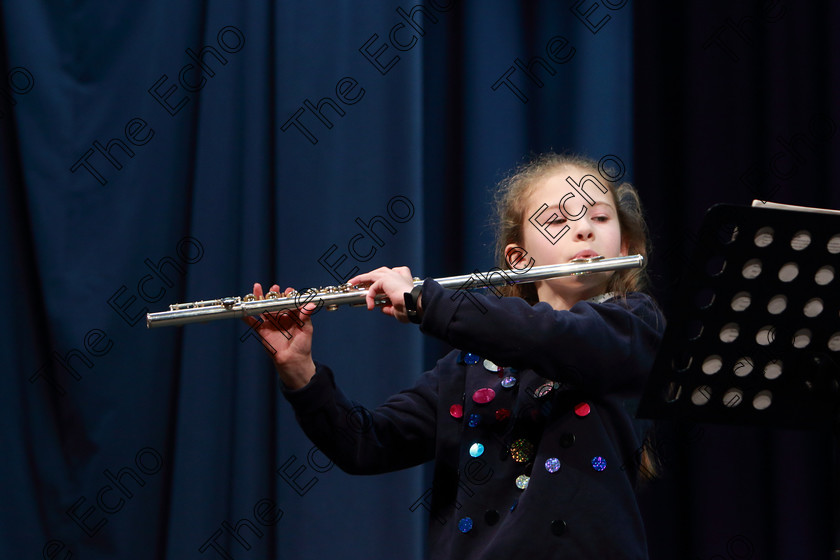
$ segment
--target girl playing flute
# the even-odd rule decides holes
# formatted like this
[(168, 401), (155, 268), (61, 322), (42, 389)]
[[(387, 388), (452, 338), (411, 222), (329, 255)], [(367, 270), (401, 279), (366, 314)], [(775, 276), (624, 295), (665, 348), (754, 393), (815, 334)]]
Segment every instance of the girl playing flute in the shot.
[[(366, 414), (364, 432), (351, 425), (353, 404), (337, 386), (333, 371), (311, 355), (313, 303), (285, 316), (246, 319), (275, 350), (272, 356), (285, 395), (305, 433), (335, 463), (348, 473), (373, 475), (435, 461), (429, 530), (429, 557), (434, 559), (545, 558), (648, 558), (645, 533), (635, 494), (641, 445), (638, 426), (631, 413), (641, 394), (664, 330), (664, 320), (652, 298), (643, 292), (645, 273), (635, 269), (567, 277), (504, 287), (505, 298), (493, 293), (455, 296), (429, 278), (416, 290), (408, 267), (380, 268), (351, 279), (350, 284), (369, 284), (368, 309), (374, 309), (374, 296), (384, 294), (390, 301), (380, 310), (402, 323), (417, 322), (422, 333), (440, 338), (456, 348), (409, 387)], [(497, 198), (499, 222), (497, 241), (498, 266), (513, 274), (527, 266), (565, 263), (577, 258), (647, 255), (647, 233), (636, 191), (627, 183), (617, 186), (598, 180), (598, 164), (583, 157), (546, 154), (521, 167), (501, 184)], [(261, 284), (254, 284), (255, 296), (262, 297)]]

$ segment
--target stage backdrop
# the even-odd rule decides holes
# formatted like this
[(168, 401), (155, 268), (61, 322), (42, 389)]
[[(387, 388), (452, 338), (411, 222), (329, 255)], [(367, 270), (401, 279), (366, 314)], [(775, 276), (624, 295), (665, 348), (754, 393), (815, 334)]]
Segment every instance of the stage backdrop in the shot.
[[(430, 479), (427, 467), (373, 477), (351, 477), (341, 472), (303, 436), (284, 400), (259, 338), (238, 321), (147, 331), (144, 316), (174, 303), (248, 293), (254, 280), (302, 288), (339, 283), (357, 270), (407, 264), (420, 277), (462, 274), (492, 266), (491, 198), (492, 185), (532, 152), (570, 149), (610, 163), (636, 184), (648, 208), (655, 249), (650, 260), (655, 292), (670, 315), (681, 307), (674, 290), (705, 209), (717, 202), (748, 203), (754, 198), (839, 208), (838, 74), (840, 9), (832, 2), (638, 2), (622, 0), (362, 2), (41, 2), (6, 0), (0, 6), (0, 249), (4, 258), (0, 289), (9, 304), (0, 318), (2, 489), (0, 557), (49, 559), (222, 558), (423, 558)], [(653, 560), (825, 559), (832, 544), (832, 438), (823, 434), (661, 422), (654, 447), (663, 477), (640, 490)], [(340, 384), (359, 404), (372, 407), (410, 383), (447, 348), (377, 313), (346, 309), (315, 315), (315, 357), (335, 367)]]
[[(238, 321), (147, 331), (144, 315), (174, 303), (248, 293), (254, 280), (302, 288), (339, 283), (357, 271), (406, 264), (421, 277), (460, 274), (492, 266), (491, 189), (498, 180), (531, 152), (571, 149), (610, 162), (632, 179), (632, 8), (628, 2), (458, 2), (454, 0), (350, 2), (93, 1), (65, 3), (5, 0), (0, 7), (1, 246), (4, 259), (0, 288), (8, 302), (1, 322), (3, 491), (0, 513), (0, 557), (11, 558), (86, 559), (185, 558), (422, 558), (430, 477), (424, 467), (376, 477), (352, 477), (343, 473), (301, 435), (258, 338)], [(371, 407), (412, 382), (445, 348), (379, 314), (347, 309), (315, 315), (315, 358), (332, 365), (344, 390), (360, 403)]]

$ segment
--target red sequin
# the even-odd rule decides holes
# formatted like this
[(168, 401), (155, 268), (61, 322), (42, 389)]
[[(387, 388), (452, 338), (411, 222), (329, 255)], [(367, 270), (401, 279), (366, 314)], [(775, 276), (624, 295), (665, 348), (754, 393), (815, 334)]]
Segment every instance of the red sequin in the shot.
[(491, 402), (495, 397), (495, 391), (491, 388), (484, 388), (476, 390), (472, 397), (475, 403), (481, 404), (485, 404)]
[(585, 402), (581, 402), (575, 406), (574, 411), (577, 416), (582, 417), (586, 416), (590, 413), (591, 409), (589, 404)]
[(498, 421), (502, 421), (510, 417), (511, 415), (511, 411), (507, 409), (504, 408), (496, 410), (495, 415), (495, 416)]
[(449, 411), (451, 416), (455, 418), (461, 418), (463, 415), (463, 406), (460, 404), (452, 404)]

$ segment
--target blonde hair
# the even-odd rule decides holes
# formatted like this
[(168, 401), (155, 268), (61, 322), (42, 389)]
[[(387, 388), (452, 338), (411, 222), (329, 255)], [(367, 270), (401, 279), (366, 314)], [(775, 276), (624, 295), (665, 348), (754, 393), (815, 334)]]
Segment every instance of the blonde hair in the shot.
[[(597, 179), (599, 175), (599, 163), (584, 156), (567, 154), (545, 153), (520, 166), (500, 182), (495, 198), (496, 212), (496, 246), (497, 266), (503, 270), (512, 268), (504, 251), (508, 244), (521, 245), (523, 238), (523, 228), (526, 221), (526, 206), (530, 196), (541, 181), (567, 167), (576, 167), (586, 170)], [(615, 187), (610, 181), (598, 181), (605, 184), (615, 200), (622, 244), (627, 246), (628, 254), (640, 254), (647, 260), (649, 249), (648, 234), (638, 193), (631, 184), (624, 182)], [(613, 274), (605, 291), (624, 296), (631, 291), (642, 291), (648, 287), (648, 279), (645, 268), (621, 270)], [(538, 302), (535, 284), (523, 284), (507, 285), (500, 289), (503, 295), (521, 297), (533, 305)]]
[[(577, 167), (587, 171), (596, 178), (600, 175), (599, 162), (580, 155), (545, 153), (520, 166), (500, 182), (496, 195), (496, 251), (498, 267), (503, 270), (512, 268), (504, 251), (508, 244), (521, 245), (523, 238), (523, 228), (526, 221), (526, 205), (532, 193), (541, 181), (567, 167)], [(610, 181), (606, 180), (600, 183), (605, 183), (615, 202), (619, 222), (622, 245), (626, 245), (628, 254), (641, 254), (647, 260), (649, 249), (648, 231), (638, 193), (631, 184), (624, 182), (616, 186)], [(624, 298), (628, 292), (645, 290), (650, 285), (645, 268), (621, 270), (612, 275), (605, 290)], [(637, 469), (642, 478), (649, 481), (658, 478), (660, 470), (658, 462), (652, 450), (652, 435), (648, 433), (634, 460)], [(521, 297), (533, 305), (539, 301), (534, 283), (505, 285), (499, 290), (506, 296)]]

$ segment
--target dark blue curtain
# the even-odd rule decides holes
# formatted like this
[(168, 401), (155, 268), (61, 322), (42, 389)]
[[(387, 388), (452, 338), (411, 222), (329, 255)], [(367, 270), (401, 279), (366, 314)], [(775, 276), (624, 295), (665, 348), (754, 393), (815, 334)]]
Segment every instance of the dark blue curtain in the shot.
[[(0, 319), (2, 378), (3, 507), (0, 512), (0, 555), (5, 558), (422, 558), (429, 476), (423, 468), (374, 477), (351, 477), (341, 472), (303, 436), (284, 402), (259, 338), (237, 321), (155, 330), (145, 329), (145, 312), (164, 310), (168, 304), (247, 293), (254, 281), (305, 288), (342, 282), (356, 270), (407, 264), (420, 276), (461, 274), (492, 265), (491, 189), (504, 173), (533, 152), (568, 149), (620, 163), (632, 179), (632, 8), (625, 2), (288, 2), (61, 2), (6, 0), (0, 6), (0, 166), (2, 181), (0, 239), (4, 260), (0, 286), (8, 304)], [(315, 315), (315, 358), (333, 365), (346, 392), (369, 407), (409, 384), (444, 350), (411, 328), (373, 313), (345, 310)]]

